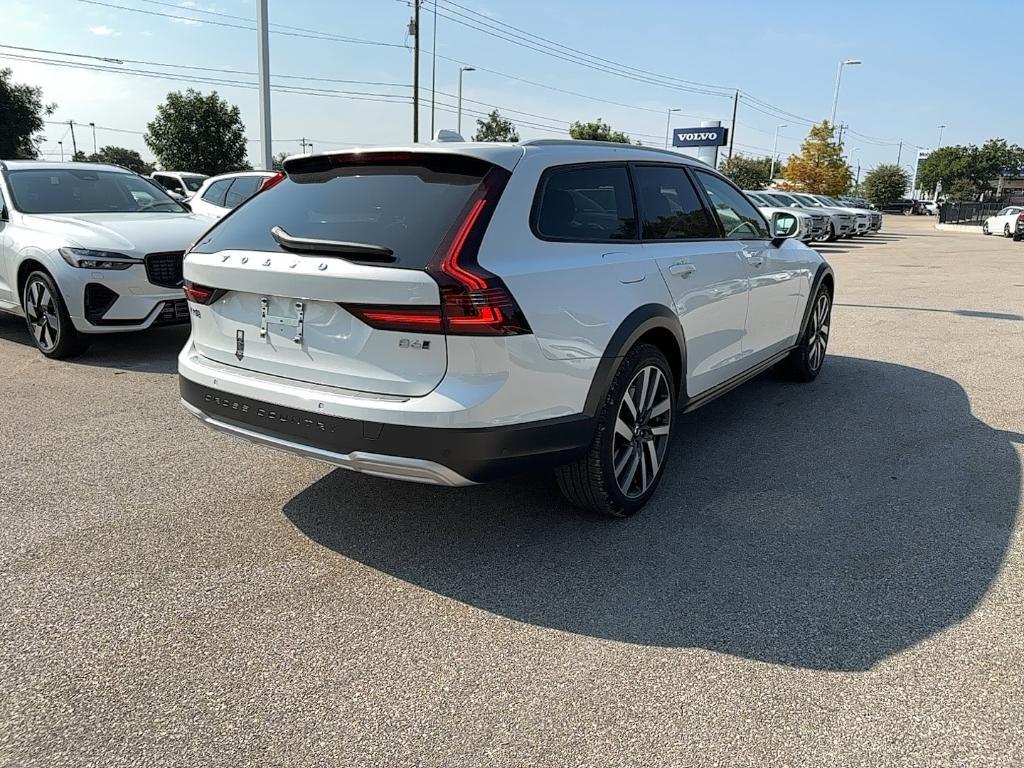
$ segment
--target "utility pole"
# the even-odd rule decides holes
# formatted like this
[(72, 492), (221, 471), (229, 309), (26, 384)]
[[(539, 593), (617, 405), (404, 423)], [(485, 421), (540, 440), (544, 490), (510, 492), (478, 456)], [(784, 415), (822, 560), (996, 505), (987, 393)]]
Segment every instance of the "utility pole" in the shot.
[(731, 160), (733, 155), (733, 147), (736, 128), (736, 121), (739, 96), (739, 91), (736, 89), (734, 96), (734, 102), (732, 116), (732, 120), (730, 126), (730, 130), (728, 154), (728, 160)]
[(436, 135), (435, 120), (436, 84), (436, 60), (437, 38), (437, 2), (435, 1), (433, 7), (432, 40), (432, 49), (431, 53), (432, 59), (431, 84), (431, 139)]
[(419, 142), (419, 69), (420, 47), (420, 10), (421, 0), (414, 0), (414, 17), (412, 23), (412, 30), (414, 37), (414, 62), (413, 85), (413, 143)]
[(273, 160), (271, 126), (269, 43), (268, 0), (256, 0), (257, 7), (256, 11), (258, 54), (258, 81), (260, 124), (260, 138), (263, 170), (273, 170)]
[(902, 151), (902, 140), (900, 140), (899, 145), (897, 161), (897, 165), (901, 164), (900, 163)]
[(844, 130), (849, 127), (844, 124), (839, 124), (839, 133), (837, 145), (842, 147), (843, 136)]
[(307, 146), (309, 147), (311, 154), (312, 150), (312, 143), (307, 141), (304, 136), (300, 139), (300, 143), (302, 151), (305, 155)]
[(68, 121), (72, 139), (73, 151), (73, 160), (75, 159), (75, 155), (77, 155), (77, 146), (74, 131), (74, 124), (72, 120)]

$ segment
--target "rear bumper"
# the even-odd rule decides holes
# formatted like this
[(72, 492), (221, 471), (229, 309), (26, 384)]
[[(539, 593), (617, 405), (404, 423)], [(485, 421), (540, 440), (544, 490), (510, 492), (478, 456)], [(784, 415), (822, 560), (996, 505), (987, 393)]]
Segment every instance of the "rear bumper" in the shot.
[(411, 426), (339, 417), (286, 407), (233, 394), (193, 382), (184, 376), (179, 377), (182, 404), (188, 412), (214, 429), (245, 440), (356, 471), (406, 481), (453, 486), (474, 484), (570, 462), (584, 454), (593, 434), (593, 419), (583, 414), (503, 426), (480, 428), (451, 428)]

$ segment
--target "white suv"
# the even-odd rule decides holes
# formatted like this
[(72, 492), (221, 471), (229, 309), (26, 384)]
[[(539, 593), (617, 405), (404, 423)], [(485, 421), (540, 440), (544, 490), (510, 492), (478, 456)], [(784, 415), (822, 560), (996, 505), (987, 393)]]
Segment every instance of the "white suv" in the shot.
[(0, 161), (0, 309), (25, 316), (36, 347), (47, 357), (62, 358), (83, 352), (93, 334), (146, 329), (152, 326), (188, 322), (188, 309), (183, 295), (182, 254), (210, 224), (210, 220), (192, 214), (151, 181), (119, 167), (89, 163), (62, 163), (27, 161)]
[(553, 466), (565, 495), (583, 507), (620, 517), (635, 512), (651, 497), (662, 474), (676, 414), (695, 408), (779, 362), (796, 380), (814, 380), (825, 358), (834, 286), (833, 272), (818, 254), (798, 241), (796, 217), (778, 212), (770, 225), (739, 190), (707, 165), (672, 152), (610, 143), (545, 140), (511, 144), (445, 144), (295, 157), (284, 162), (287, 175), (215, 225), (185, 257), (186, 291), (192, 311), (192, 336), (178, 359), (183, 407), (210, 426), (238, 437), (374, 475), (444, 485), (465, 485)]

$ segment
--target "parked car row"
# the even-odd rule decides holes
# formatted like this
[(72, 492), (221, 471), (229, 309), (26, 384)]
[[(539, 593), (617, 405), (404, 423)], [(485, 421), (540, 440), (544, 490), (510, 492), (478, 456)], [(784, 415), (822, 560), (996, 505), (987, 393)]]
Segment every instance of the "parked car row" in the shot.
[(792, 209), (812, 217), (809, 227), (812, 234), (808, 238), (806, 231), (800, 239), (830, 242), (842, 237), (849, 237), (880, 231), (882, 223), (882, 214), (875, 210), (859, 207), (852, 207), (827, 196), (775, 190), (747, 191), (747, 195), (757, 202), (763, 211), (772, 211), (778, 208)]
[[(450, 486), (470, 485), (519, 472), (553, 468), (564, 495), (580, 507), (614, 516), (632, 515), (650, 499), (663, 475), (677, 414), (697, 408), (772, 366), (805, 383), (821, 371), (829, 339), (834, 277), (824, 258), (798, 240), (828, 231), (835, 216), (858, 219), (816, 201), (776, 205), (768, 216), (715, 169), (674, 152), (600, 142), (542, 140), (511, 144), (444, 143), (289, 158), (283, 174), (254, 173), (201, 181), (189, 210), (156, 183), (111, 165), (17, 161), (0, 163), (0, 307), (23, 315), (41, 353), (57, 359), (81, 352), (93, 334), (191, 321), (192, 333), (178, 359), (183, 407), (207, 426), (239, 438), (372, 475)], [(228, 217), (222, 212), (248, 196)]]

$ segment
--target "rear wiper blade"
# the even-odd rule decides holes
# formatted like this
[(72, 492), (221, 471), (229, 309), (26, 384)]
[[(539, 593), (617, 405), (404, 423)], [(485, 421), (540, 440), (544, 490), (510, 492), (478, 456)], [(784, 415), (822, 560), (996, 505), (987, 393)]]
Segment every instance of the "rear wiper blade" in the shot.
[(378, 245), (341, 241), (296, 237), (291, 235), (280, 227), (274, 226), (271, 230), (271, 235), (280, 246), (287, 250), (302, 253), (358, 257), (358, 260), (395, 262), (394, 250)]

